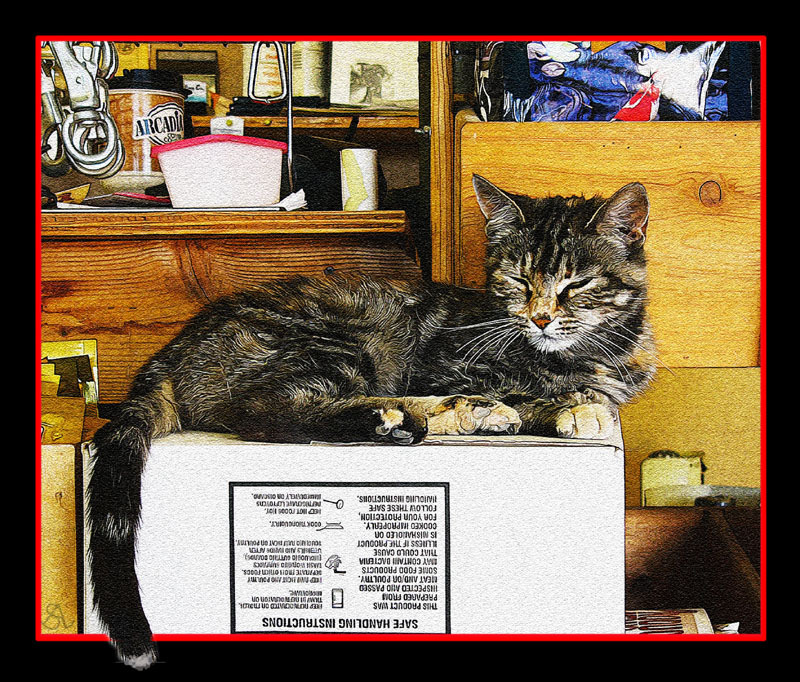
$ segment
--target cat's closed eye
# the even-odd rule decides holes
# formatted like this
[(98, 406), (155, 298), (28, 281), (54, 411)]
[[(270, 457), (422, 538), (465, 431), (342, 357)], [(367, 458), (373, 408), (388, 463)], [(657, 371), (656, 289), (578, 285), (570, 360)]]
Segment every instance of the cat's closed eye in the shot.
[(529, 280), (525, 278), (517, 276), (509, 275), (505, 275), (506, 280), (510, 283), (515, 287), (520, 289), (525, 292), (526, 296), (530, 297), (532, 290), (531, 284)]
[(595, 278), (587, 278), (569, 282), (561, 288), (559, 295), (564, 296), (573, 296), (590, 287), (595, 282)]

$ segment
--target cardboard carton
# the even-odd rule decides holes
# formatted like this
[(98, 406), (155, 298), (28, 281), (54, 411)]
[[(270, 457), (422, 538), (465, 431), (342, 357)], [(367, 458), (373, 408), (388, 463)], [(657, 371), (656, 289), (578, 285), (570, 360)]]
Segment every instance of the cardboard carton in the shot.
[[(142, 521), (138, 544), (138, 572), (144, 607), (155, 634), (304, 633), (624, 633), (624, 455), (620, 431), (609, 442), (521, 437), (436, 437), (414, 446), (310, 444), (287, 445), (244, 442), (232, 436), (186, 432), (154, 441), (144, 476)], [(99, 632), (93, 613), (86, 612), (86, 632)]]

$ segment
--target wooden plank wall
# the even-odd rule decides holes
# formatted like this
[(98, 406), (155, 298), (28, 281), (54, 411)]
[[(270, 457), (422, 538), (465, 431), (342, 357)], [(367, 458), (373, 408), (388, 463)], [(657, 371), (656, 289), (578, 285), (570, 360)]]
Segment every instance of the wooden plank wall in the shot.
[(649, 262), (650, 310), (660, 359), (670, 370), (660, 369), (652, 387), (642, 396), (620, 410), (626, 450), (626, 505), (639, 506), (641, 462), (655, 449), (703, 450), (707, 484), (759, 487), (761, 480), (761, 371), (760, 366), (761, 282), (761, 131), (759, 122), (529, 123), (483, 123), (467, 110), (456, 115), (453, 252), (455, 284), (480, 288), (484, 283), (483, 261), (485, 254), (484, 220), (475, 199), (471, 175), (477, 172), (510, 192), (542, 196), (557, 194), (609, 194), (627, 182), (640, 181), (646, 186), (652, 204), (646, 247)]

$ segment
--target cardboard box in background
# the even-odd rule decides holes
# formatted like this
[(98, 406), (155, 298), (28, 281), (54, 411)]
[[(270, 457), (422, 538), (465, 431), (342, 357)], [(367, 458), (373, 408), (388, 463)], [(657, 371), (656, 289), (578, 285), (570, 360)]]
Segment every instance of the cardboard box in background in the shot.
[(74, 445), (80, 443), (83, 429), (86, 404), (83, 397), (63, 397), (41, 396), (41, 441), (42, 445), (59, 444), (72, 444), (74, 451)]
[[(138, 573), (144, 606), (154, 634), (225, 634), (233, 632), (530, 633), (596, 634), (624, 632), (624, 456), (620, 432), (610, 442), (516, 437), (431, 439), (417, 446), (349, 445), (286, 445), (243, 442), (232, 436), (187, 432), (155, 440), (144, 475), (142, 523), (138, 543)], [(93, 614), (86, 613), (86, 633), (99, 631)]]

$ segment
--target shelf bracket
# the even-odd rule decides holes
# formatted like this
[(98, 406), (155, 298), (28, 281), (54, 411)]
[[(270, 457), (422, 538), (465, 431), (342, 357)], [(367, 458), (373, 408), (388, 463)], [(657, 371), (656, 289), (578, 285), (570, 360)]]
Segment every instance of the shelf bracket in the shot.
[(351, 120), (345, 137), (345, 141), (352, 142), (355, 136), (359, 122), (359, 115), (354, 115)]

